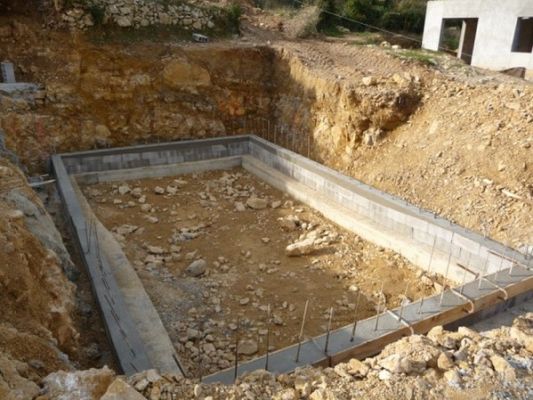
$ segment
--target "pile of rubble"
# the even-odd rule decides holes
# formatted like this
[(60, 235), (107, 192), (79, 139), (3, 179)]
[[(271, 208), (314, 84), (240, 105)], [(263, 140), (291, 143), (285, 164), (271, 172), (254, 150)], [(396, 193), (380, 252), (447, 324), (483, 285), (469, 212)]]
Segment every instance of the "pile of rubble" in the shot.
[[(533, 314), (529, 313), (516, 319), (511, 327), (505, 327), (481, 333), (463, 327), (454, 332), (450, 332), (437, 325), (426, 336), (418, 335), (407, 337), (389, 345), (377, 356), (361, 361), (354, 359), (331, 368), (321, 368), (305, 367), (288, 374), (275, 375), (261, 369), (241, 377), (232, 385), (206, 384), (173, 374), (160, 374), (154, 370), (145, 371), (130, 377), (117, 377), (111, 384), (110, 373), (108, 369), (69, 373), (55, 373), (46, 378), (41, 400), (51, 399), (74, 390), (86, 394), (92, 390), (95, 395), (84, 398), (108, 400), (120, 398), (136, 400), (197, 399), (211, 400), (222, 399), (266, 399), (289, 400), (297, 399), (326, 400), (362, 398), (383, 399), (397, 398), (414, 399), (466, 398), (473, 399), (531, 399), (533, 378)], [(65, 375), (69, 375), (71, 384), (67, 386)], [(105, 394), (102, 385), (109, 385)]]

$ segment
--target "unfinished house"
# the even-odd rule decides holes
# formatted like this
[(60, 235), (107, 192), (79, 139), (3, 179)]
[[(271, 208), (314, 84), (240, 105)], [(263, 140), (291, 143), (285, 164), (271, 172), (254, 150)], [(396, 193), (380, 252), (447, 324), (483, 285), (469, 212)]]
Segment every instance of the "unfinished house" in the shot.
[(457, 50), (457, 56), (473, 66), (496, 70), (518, 69), (525, 76), (533, 79), (533, 0), (438, 0), (440, 1), (428, 1), (423, 40), (423, 48), (436, 51), (447, 49), (443, 42), (443, 33), (446, 25), (458, 21), (462, 23), (460, 38)]

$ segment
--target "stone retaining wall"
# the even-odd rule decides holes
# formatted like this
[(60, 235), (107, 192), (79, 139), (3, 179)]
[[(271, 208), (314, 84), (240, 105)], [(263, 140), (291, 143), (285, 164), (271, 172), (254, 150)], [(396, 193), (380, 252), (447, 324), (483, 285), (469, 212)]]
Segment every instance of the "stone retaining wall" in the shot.
[(70, 27), (83, 30), (98, 23), (95, 19), (95, 13), (102, 13), (102, 23), (116, 25), (120, 27), (145, 27), (155, 25), (161, 25), (178, 26), (186, 30), (201, 31), (214, 28), (216, 18), (221, 16), (221, 10), (212, 8), (208, 9), (197, 5), (167, 1), (147, 0), (85, 0), (66, 10), (62, 14), (62, 21)]

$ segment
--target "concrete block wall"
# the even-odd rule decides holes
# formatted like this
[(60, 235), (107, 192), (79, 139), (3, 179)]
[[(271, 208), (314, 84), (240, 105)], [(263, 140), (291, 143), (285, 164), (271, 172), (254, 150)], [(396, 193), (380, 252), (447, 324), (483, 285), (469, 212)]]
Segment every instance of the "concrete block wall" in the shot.
[[(130, 168), (151, 167), (250, 155), (272, 168), (314, 190), (318, 191), (342, 206), (354, 211), (386, 229), (393, 231), (410, 238), (425, 248), (428, 256), (434, 245), (436, 251), (452, 255), (453, 264), (461, 264), (475, 273), (492, 273), (502, 269), (509, 268), (514, 261), (526, 264), (530, 262), (524, 255), (490, 239), (452, 223), (428, 211), (414, 206), (401, 199), (378, 190), (357, 180), (350, 178), (322, 165), (290, 151), (254, 136), (235, 136), (230, 137), (136, 146), (66, 154), (62, 156), (64, 164), (70, 174), (75, 174), (104, 171), (111, 172)], [(419, 264), (423, 269), (434, 265), (423, 265)], [(117, 174), (125, 179), (128, 174)]]
[(242, 136), (185, 141), (161, 144), (132, 146), (128, 147), (70, 153), (62, 155), (62, 160), (69, 174), (77, 174), (91, 172), (107, 171), (133, 168), (157, 166), (207, 160), (225, 157), (238, 156), (248, 153), (248, 140)]
[(86, 220), (75, 191), (71, 183), (69, 174), (65, 168), (60, 156), (53, 156), (51, 161), (54, 174), (58, 183), (58, 190), (70, 221), (77, 248), (91, 278), (92, 287), (103, 318), (105, 322), (106, 332), (113, 349), (121, 371), (126, 374), (133, 374), (153, 367), (145, 347), (144, 343), (141, 339), (129, 314), (116, 280), (107, 259), (100, 254), (99, 240), (94, 226), (91, 222)]
[[(465, 314), (475, 312), (475, 307), (470, 307), (468, 298), (483, 305), (488, 304), (486, 298), (497, 294), (510, 288), (511, 296), (522, 293), (531, 296), (531, 271), (516, 265), (514, 274), (497, 271), (510, 268), (513, 260), (527, 266), (528, 260), (522, 254), (401, 200), (299, 155), (254, 136), (236, 136), (232, 137), (73, 153), (53, 157), (52, 164), (62, 198), (72, 222), (76, 239), (83, 254), (113, 347), (124, 373), (133, 373), (137, 370), (151, 368), (151, 363), (144, 344), (131, 320), (110, 267), (94, 250), (98, 238), (91, 234), (70, 180), (72, 173), (89, 181), (139, 179), (146, 176), (161, 176), (193, 171), (195, 167), (201, 169), (232, 167), (246, 164), (249, 159), (264, 166), (262, 173), (264, 179), (269, 172), (292, 182), (316, 196), (318, 192), (330, 209), (346, 210), (361, 216), (351, 220), (369, 222), (375, 225), (366, 232), (377, 232), (379, 227), (409, 239), (418, 253), (423, 253), (427, 259), (433, 247), (445, 255), (450, 253), (455, 263), (461, 263), (478, 273), (483, 272), (489, 276), (482, 288), (477, 282), (466, 283), (463, 297), (449, 290), (443, 293), (444, 303), (439, 295), (416, 302), (406, 307), (403, 316), (411, 326), (419, 325), (416, 332), (425, 332), (434, 324), (435, 318), (441, 318), (439, 323), (452, 322)], [(376, 333), (373, 318), (360, 322), (356, 339), (350, 338), (351, 325), (332, 332), (331, 354), (345, 354), (339, 360), (350, 355), (346, 351), (360, 345), (364, 347), (372, 340), (386, 337), (391, 340), (403, 334), (398, 319), (386, 313), (380, 319), (382, 328)], [(277, 372), (283, 372), (305, 364), (316, 364), (325, 360), (324, 353), (315, 350), (316, 340), (323, 341), (323, 337), (304, 343), (308, 357), (303, 357), (299, 363), (294, 363), (292, 347), (271, 354), (271, 363)], [(257, 359), (239, 367), (239, 373), (263, 367), (265, 360)], [(233, 371), (223, 371), (215, 376), (207, 377), (206, 381), (232, 381)], [(431, 311), (420, 312), (422, 304)], [(346, 214), (336, 212), (339, 218)]]
[(396, 197), (380, 191), (352, 178), (350, 178), (297, 154), (273, 145), (254, 136), (250, 141), (250, 155), (267, 165), (327, 196), (337, 203), (362, 215), (385, 228), (409, 237), (427, 248), (432, 248), (435, 240), (435, 249), (447, 254), (451, 253), (454, 264), (459, 263), (475, 273), (486, 274), (509, 268), (514, 261), (525, 264), (529, 261), (520, 253), (501, 244), (439, 217), (432, 213), (418, 208)]

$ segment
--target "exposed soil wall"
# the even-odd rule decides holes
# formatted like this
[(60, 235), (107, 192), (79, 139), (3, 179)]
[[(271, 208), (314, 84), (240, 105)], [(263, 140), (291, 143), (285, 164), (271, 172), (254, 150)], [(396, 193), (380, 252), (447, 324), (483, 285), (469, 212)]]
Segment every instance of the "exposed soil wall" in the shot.
[[(11, 164), (2, 159), (0, 163), (0, 269), (0, 303), (2, 307), (0, 318), (0, 397), (4, 398), (3, 393), (11, 387), (21, 384), (28, 395), (37, 389), (35, 385), (25, 379), (36, 380), (57, 369), (70, 369), (74, 366), (67, 356), (80, 350), (78, 341), (79, 335), (72, 318), (75, 307), (74, 285), (69, 281), (61, 266), (70, 263), (68, 255), (63, 260), (51, 247), (62, 248), (61, 238), (52, 225), (48, 226), (49, 238), (39, 237), (31, 231), (42, 218), (49, 218), (42, 204), (35, 194), (26, 186), (24, 175)], [(45, 243), (57, 245), (47, 247)]]
[(334, 159), (350, 165), (352, 151), (364, 143), (370, 145), (374, 144), (385, 136), (390, 131), (405, 123), (418, 106), (421, 99), (421, 85), (419, 77), (407, 74), (380, 79), (370, 76), (356, 82), (340, 78), (334, 79), (306, 65), (305, 59), (281, 47), (276, 50), (276, 81), (275, 114), (277, 123), (290, 132), (296, 134), (302, 154), (307, 135), (311, 135), (312, 156), (319, 161), (329, 161)]
[(46, 60), (35, 56), (34, 52), (15, 58), (18, 65), (30, 70), (33, 64), (41, 64), (30, 78), (43, 83), (43, 90), (20, 98), (3, 96), (3, 109), (0, 123), (7, 136), (7, 145), (32, 167), (39, 166), (38, 162), (54, 152), (105, 146), (129, 145), (136, 142), (162, 140), (175, 140), (185, 138), (224, 135), (229, 131), (225, 121), (248, 114), (266, 116), (270, 114), (270, 88), (269, 50), (254, 48), (232, 50), (220, 49), (190, 50), (141, 46), (132, 54), (128, 52), (117, 53), (111, 48), (98, 48), (89, 46), (78, 49), (69, 48), (58, 53), (52, 52)]
[[(0, 316), (0, 398), (31, 398), (40, 390), (35, 383), (48, 374), (59, 369), (67, 371), (94, 366), (113, 365), (103, 326), (90, 291), (88, 279), (83, 271), (74, 264), (61, 236), (39, 196), (27, 185), (25, 175), (16, 167), (0, 155), (0, 302), (2, 309)], [(20, 397), (9, 397), (10, 390)]]
[[(270, 47), (209, 45), (204, 47), (176, 47), (168, 45), (136, 44), (119, 50), (113, 45), (95, 46), (82, 39), (71, 39), (60, 45), (52, 33), (46, 38), (24, 25), (8, 26), (2, 40), (7, 44), (7, 58), (16, 63), (20, 77), (43, 84), (42, 90), (24, 97), (2, 96), (4, 106), (0, 116), (0, 125), (7, 134), (7, 144), (27, 163), (35, 167), (50, 154), (56, 151), (80, 150), (98, 146), (130, 145), (136, 142), (223, 135), (247, 131), (265, 134), (269, 126), (282, 125), (288, 130), (313, 134), (317, 158), (324, 159), (352, 149), (365, 140), (376, 141), (379, 136), (403, 123), (416, 108), (420, 98), (414, 78), (355, 87), (350, 84), (327, 79), (312, 72), (296, 56)], [(25, 51), (14, 45), (13, 40), (24, 43)]]

